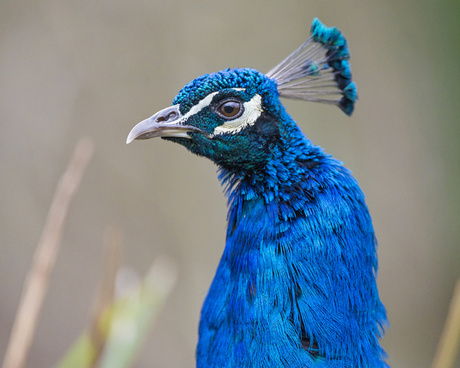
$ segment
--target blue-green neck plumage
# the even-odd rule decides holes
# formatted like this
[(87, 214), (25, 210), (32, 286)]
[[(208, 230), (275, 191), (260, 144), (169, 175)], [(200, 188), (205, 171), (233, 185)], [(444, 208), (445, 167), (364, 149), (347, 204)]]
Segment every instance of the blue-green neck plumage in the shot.
[(381, 324), (385, 319), (385, 311), (379, 299), (374, 276), (377, 268), (376, 245), (372, 224), (362, 193), (353, 177), (341, 164), (305, 138), (291, 118), (281, 108), (278, 137), (268, 150), (260, 150), (259, 166), (245, 168), (221, 165), (221, 181), (226, 185), (229, 198), (228, 226), (226, 247), (202, 311), (197, 357), (197, 367), (384, 367), (381, 349), (377, 340), (381, 333)]
[(351, 77), (347, 41), (338, 29), (326, 27), (316, 18), (312, 25), (310, 38), (266, 75), (249, 68), (228, 69), (198, 77), (186, 85), (175, 98), (171, 107), (161, 110), (132, 129), (126, 141), (162, 137), (182, 145), (196, 154), (210, 159), (220, 167), (220, 177), (229, 198), (228, 230), (225, 250), (202, 310), (197, 351), (197, 367), (202, 368), (312, 367), (321, 368), (385, 368), (384, 354), (378, 342), (386, 317), (376, 289), (375, 274), (377, 269), (376, 244), (372, 223), (360, 187), (347, 169), (308, 140), (282, 106), (279, 97), (309, 100), (336, 105), (348, 115), (352, 114), (357, 97), (357, 88)]

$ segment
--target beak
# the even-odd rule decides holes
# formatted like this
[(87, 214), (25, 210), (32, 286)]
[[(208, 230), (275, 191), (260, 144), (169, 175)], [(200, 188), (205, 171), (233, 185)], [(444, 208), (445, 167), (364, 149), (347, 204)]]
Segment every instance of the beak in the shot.
[(175, 105), (161, 110), (149, 118), (142, 121), (135, 126), (128, 135), (126, 143), (128, 144), (135, 140), (148, 139), (156, 137), (176, 137), (190, 139), (192, 138), (186, 133), (191, 132), (198, 132), (204, 134), (203, 131), (196, 127), (185, 125), (186, 120), (179, 110), (179, 105)]

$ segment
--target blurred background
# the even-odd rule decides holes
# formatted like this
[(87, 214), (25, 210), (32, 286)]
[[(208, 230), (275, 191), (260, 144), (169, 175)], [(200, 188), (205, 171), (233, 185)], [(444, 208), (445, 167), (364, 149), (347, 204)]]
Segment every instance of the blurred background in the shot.
[(136, 123), (168, 105), (185, 84), (199, 75), (228, 67), (251, 67), (267, 72), (307, 38), (313, 17), (319, 17), (326, 25), (339, 27), (349, 40), (353, 75), (359, 89), (359, 99), (354, 115), (349, 119), (337, 107), (285, 100), (286, 107), (308, 137), (341, 160), (351, 169), (365, 191), (379, 241), (379, 288), (391, 325), (382, 342), (392, 367), (421, 368), (430, 366), (456, 280), (460, 275), (460, 138), (459, 109), (460, 5), (459, 1), (397, 0), (367, 2), (354, 0), (292, 1), (236, 1), (84, 0), (4, 0), (0, 1), (0, 357), (4, 353), (23, 284), (58, 180), (79, 137), (88, 136), (94, 141), (95, 153), (71, 208), (55, 270), (27, 367), (52, 367), (86, 326), (88, 312), (104, 260), (103, 236), (108, 226), (115, 226), (124, 233), (124, 263), (144, 274), (155, 256), (165, 254), (177, 260), (180, 279), (138, 357), (134, 367), (193, 367), (199, 312), (225, 242), (226, 204), (212, 163), (189, 154), (183, 147), (159, 139), (125, 144), (126, 135)]

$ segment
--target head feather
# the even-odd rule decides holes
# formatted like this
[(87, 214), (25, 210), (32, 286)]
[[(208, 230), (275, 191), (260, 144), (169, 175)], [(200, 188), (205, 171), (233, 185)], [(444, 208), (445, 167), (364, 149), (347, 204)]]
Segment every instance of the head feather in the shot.
[(356, 85), (351, 78), (351, 72), (348, 61), (350, 57), (346, 40), (339, 29), (324, 26), (316, 17), (312, 25), (310, 38), (285, 59), (265, 75), (276, 81), (279, 94), (281, 97), (325, 103), (335, 104), (348, 115), (352, 114), (357, 97), (357, 90)]

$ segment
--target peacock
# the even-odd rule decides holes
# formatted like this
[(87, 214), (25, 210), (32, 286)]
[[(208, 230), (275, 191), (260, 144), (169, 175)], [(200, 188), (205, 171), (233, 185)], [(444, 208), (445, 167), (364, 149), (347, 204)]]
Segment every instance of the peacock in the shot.
[(128, 135), (127, 142), (158, 137), (180, 144), (196, 155), (207, 157), (218, 166), (218, 176), (228, 198), (228, 224), (224, 251), (201, 311), (196, 359), (196, 367), (256, 367), (376, 368), (386, 366), (386, 355), (379, 342), (387, 325), (385, 308), (380, 300), (376, 284), (377, 262), (375, 233), (363, 193), (349, 170), (304, 135), (280, 102), (280, 97), (337, 105), (347, 116), (352, 114), (357, 97), (357, 88), (351, 77), (347, 42), (339, 29), (325, 26), (315, 17), (308, 40), (267, 74), (248, 68), (227, 69), (200, 76), (183, 87), (170, 106), (136, 125)]

